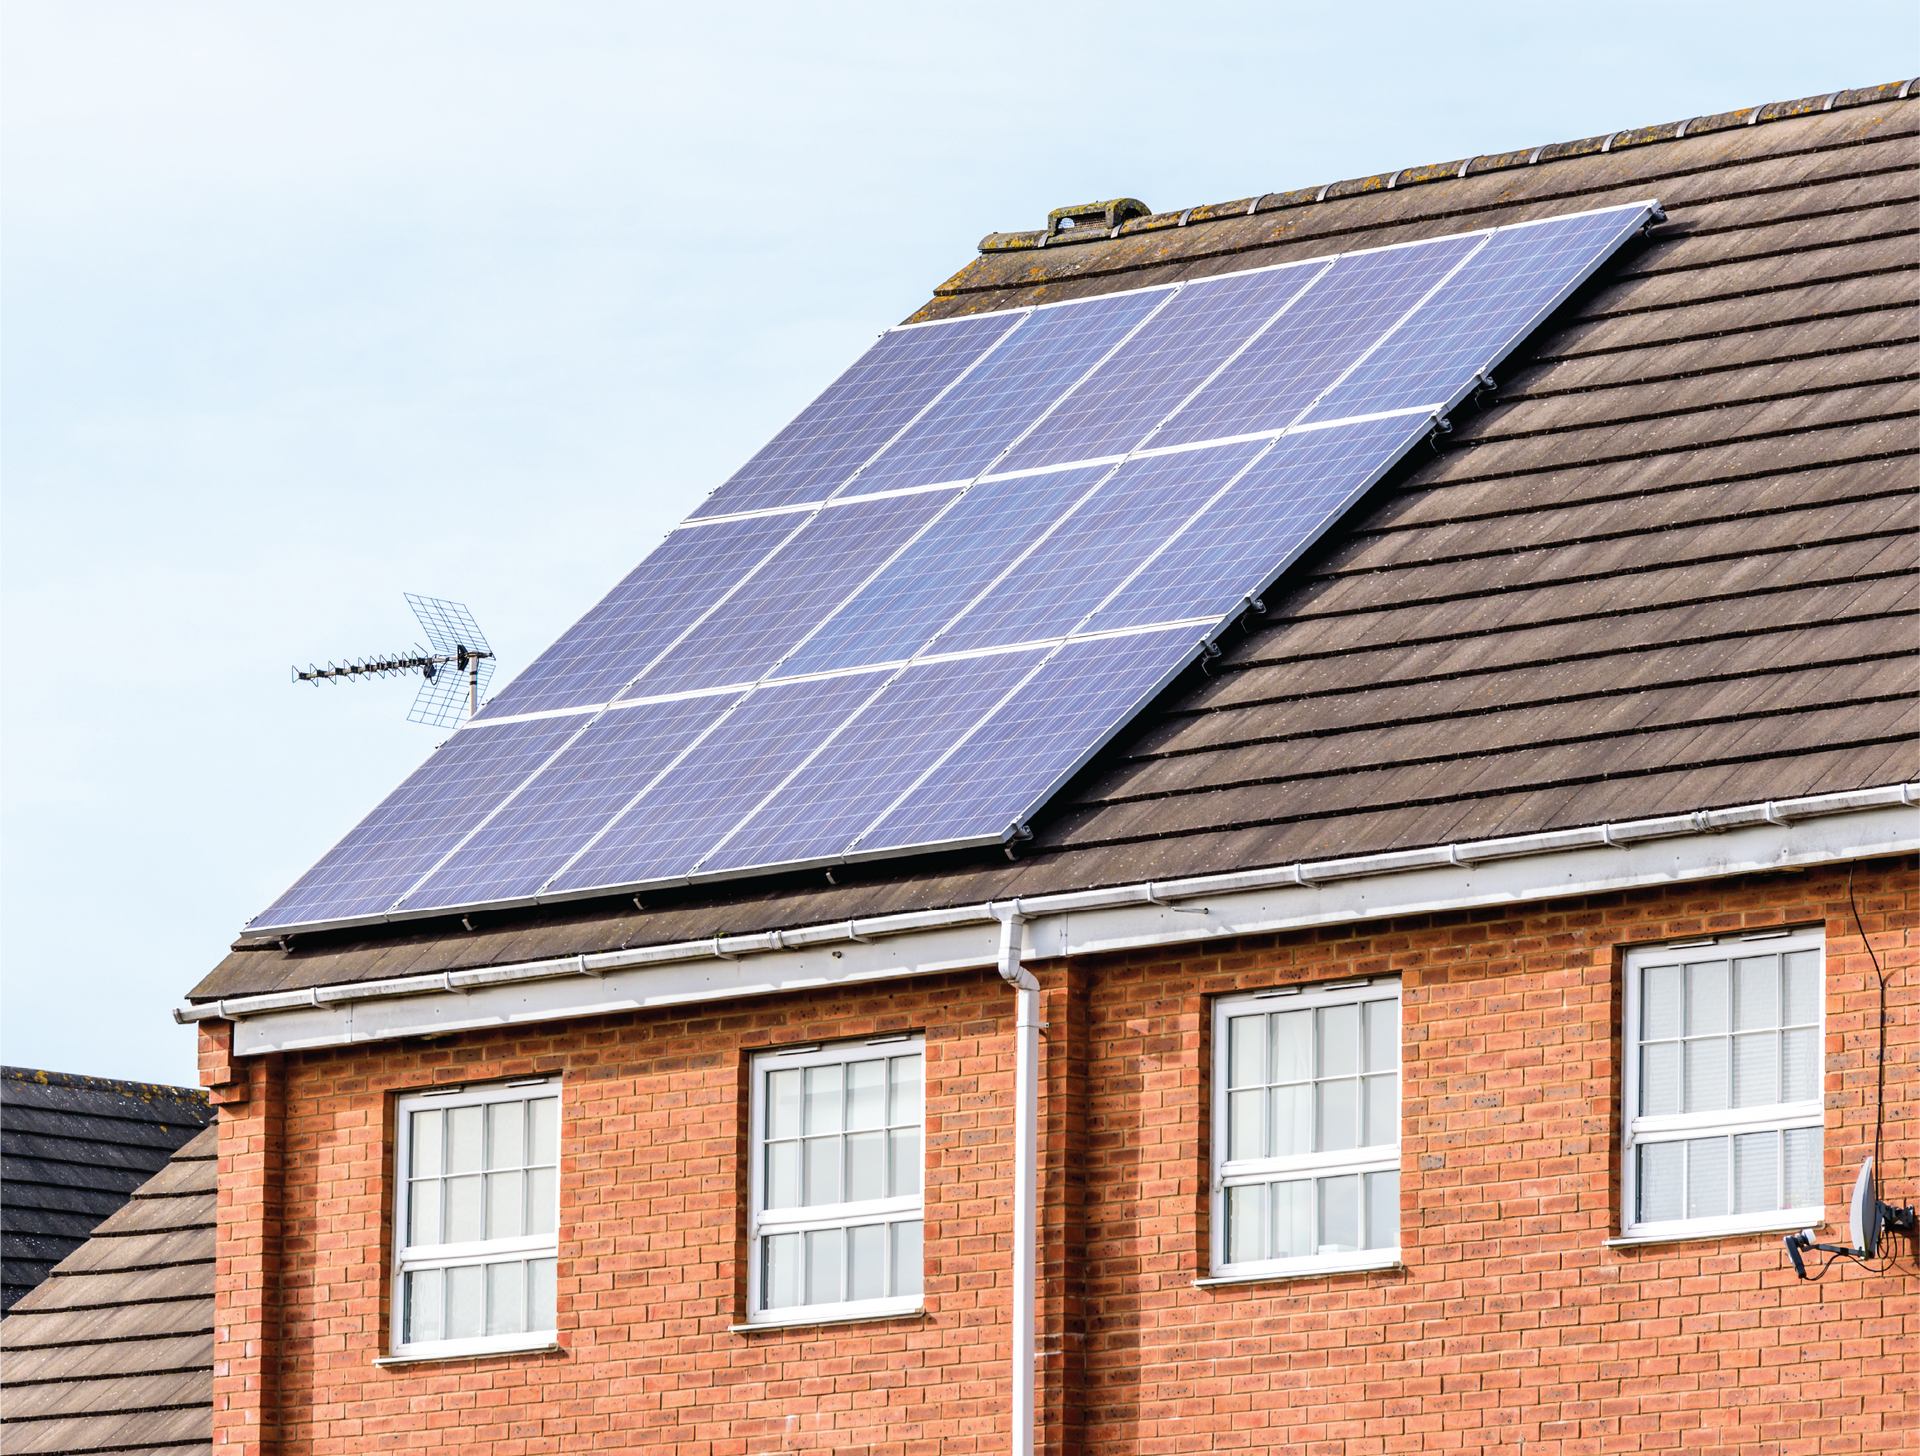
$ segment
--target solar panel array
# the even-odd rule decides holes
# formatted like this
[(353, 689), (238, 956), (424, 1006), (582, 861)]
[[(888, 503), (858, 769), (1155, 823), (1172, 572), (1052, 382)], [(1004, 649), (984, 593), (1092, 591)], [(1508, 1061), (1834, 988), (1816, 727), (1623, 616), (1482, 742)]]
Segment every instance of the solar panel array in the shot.
[(1007, 839), (1079, 767), (1185, 667), (1563, 299), (1654, 215), (1658, 204), (1637, 204), (1078, 300), (892, 329), (634, 570), (253, 923), (251, 933), (547, 900)]

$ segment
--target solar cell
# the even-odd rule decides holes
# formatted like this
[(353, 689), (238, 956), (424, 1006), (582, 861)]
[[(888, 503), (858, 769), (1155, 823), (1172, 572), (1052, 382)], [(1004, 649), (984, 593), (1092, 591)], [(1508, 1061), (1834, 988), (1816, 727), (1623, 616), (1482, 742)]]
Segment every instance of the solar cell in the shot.
[(951, 389), (862, 472), (853, 488), (862, 493), (939, 482), (969, 480), (990, 466), (1002, 451), (1173, 293), (1165, 288), (1110, 295), (1080, 303), (1042, 308)]
[(809, 635), (822, 619), (956, 497), (957, 489), (861, 501), (823, 508), (792, 536), (728, 605), (724, 621), (688, 637), (638, 679), (624, 696), (641, 697), (756, 681)]
[[(1430, 426), (1428, 412), (1450, 406), (1653, 213), (1648, 203), (1023, 311), (894, 330), (253, 924), (256, 931), (582, 893), (994, 840), (1038, 808), (1254, 595), (1303, 554)], [(716, 520), (723, 511), (780, 511)]]
[(930, 326), (889, 331), (736, 473), (692, 512), (695, 519), (825, 499), (848, 481), (852, 474), (1026, 316), (1000, 313)]
[(1306, 418), (1331, 419), (1450, 400), (1465, 382), (1520, 341), (1643, 222), (1640, 209), (1610, 209), (1499, 230), (1410, 320), (1323, 399)]
[(739, 699), (740, 694), (715, 694), (646, 703), (566, 720), (578, 734), (508, 802), (483, 823), (400, 902), (414, 911), (530, 897), (687, 745)]
[(971, 727), (982, 719), (1046, 654), (1045, 648), (928, 662), (904, 670), (852, 720), (828, 748), (785, 784), (697, 867), (704, 873), (734, 872), (755, 866), (815, 862), (839, 857)]
[(781, 542), (807, 524), (803, 514), (743, 519), (678, 529), (476, 715), (482, 720), (605, 703), (703, 618), (722, 611), (733, 593)]
[(455, 844), (520, 785), (581, 726), (578, 718), (551, 718), (461, 729), (448, 741), (252, 923), (256, 929), (380, 917)]
[(1212, 440), (1279, 428), (1293, 423), (1312, 401), (1405, 316), (1441, 280), (1486, 240), (1482, 233), (1342, 256), (1325, 275), (1194, 397), (1151, 440), (1157, 446)]
[(1072, 391), (1035, 431), (1016, 446), (996, 468), (1009, 471), (1120, 454), (1137, 447), (1157, 424), (1278, 312), (1318, 278), (1328, 265), (1313, 262), (1190, 282), (1128, 342), (1128, 346)]
[(860, 703), (885, 684), (886, 673), (866, 673), (760, 686), (743, 699), (552, 880), (547, 889), (562, 892), (616, 884), (639, 884), (687, 876), (723, 835), (829, 739)]
[(1104, 465), (977, 483), (857, 593), (780, 667), (779, 674), (786, 676), (903, 660), (927, 645), (934, 635), (1018, 555), (1020, 544), (1035, 540), (1113, 467)]
[(1140, 458), (1122, 465), (1077, 504), (1077, 508), (1018, 565), (937, 639), (932, 650), (948, 653), (1070, 635), (1121, 579), (1143, 563), (1179, 524), (1195, 513), (1264, 447), (1256, 441)]
[(1089, 619), (1086, 631), (1117, 630), (1156, 622), (1229, 613), (1248, 595), (1257, 595), (1321, 535), (1411, 446), (1428, 434), (1430, 422), (1425, 416), (1397, 416), (1282, 436), (1204, 512), (1166, 543), (1165, 548)]
[(1198, 654), (1201, 633), (1191, 627), (1069, 643), (1060, 648), (932, 773), (853, 846), (853, 858), (895, 852), (910, 847), (992, 840), (1026, 817)]

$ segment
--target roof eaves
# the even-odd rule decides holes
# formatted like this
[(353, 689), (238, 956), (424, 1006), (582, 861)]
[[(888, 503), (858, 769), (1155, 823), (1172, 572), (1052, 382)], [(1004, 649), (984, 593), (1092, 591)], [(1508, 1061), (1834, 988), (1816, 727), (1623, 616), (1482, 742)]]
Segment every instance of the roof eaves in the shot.
[(1112, 230), (1087, 228), (1061, 233), (1046, 229), (990, 233), (977, 244), (980, 253), (1036, 249), (1090, 243), (1111, 238), (1317, 204), (1351, 196), (1541, 164), (1835, 110), (1912, 97), (1920, 86), (1920, 78), (1830, 93), (1565, 142), (1402, 169), (1310, 187), (1135, 217)]

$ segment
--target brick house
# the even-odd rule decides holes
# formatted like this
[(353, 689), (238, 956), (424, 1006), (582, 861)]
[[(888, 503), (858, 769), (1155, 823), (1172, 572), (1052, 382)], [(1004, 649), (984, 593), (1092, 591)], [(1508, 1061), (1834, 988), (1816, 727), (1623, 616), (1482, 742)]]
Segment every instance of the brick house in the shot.
[(250, 1450), (1020, 1451), (1316, 1450), (1909, 1450), (1920, 1427), (1914, 1246), (1797, 1281), (1780, 1239), (1805, 1223), (1841, 1243), (1854, 1168), (1877, 1148), (1888, 1199), (1910, 1203), (1920, 1149), (1914, 463), (1916, 105), (1909, 82), (1170, 213), (1070, 208), (1039, 232), (994, 234), (913, 318), (970, 316), (1658, 197), (1668, 219), (1592, 279), (1505, 364), (1498, 389), (1374, 488), (1238, 627), (1078, 774), (1019, 845), (242, 940), (191, 993), (206, 1086), (220, 1109), (213, 1444)]

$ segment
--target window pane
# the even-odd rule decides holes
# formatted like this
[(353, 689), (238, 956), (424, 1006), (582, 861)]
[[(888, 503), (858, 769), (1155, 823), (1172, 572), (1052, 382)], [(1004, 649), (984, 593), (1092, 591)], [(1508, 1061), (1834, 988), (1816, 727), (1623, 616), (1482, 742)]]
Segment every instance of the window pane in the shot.
[(1648, 966), (1642, 974), (1642, 1019), (1641, 1040), (1651, 1040), (1678, 1037), (1682, 1032), (1680, 1006), (1681, 971), (1678, 966)]
[(1788, 953), (1785, 957), (1785, 1025), (1807, 1025), (1817, 1023), (1820, 1009), (1820, 954), (1816, 949)]
[(886, 1126), (886, 1062), (882, 1059), (849, 1064), (847, 1068), (847, 1097), (846, 1124), (849, 1129), (863, 1129), (880, 1128)]
[(1267, 1018), (1261, 1014), (1229, 1018), (1229, 1086), (1234, 1087), (1260, 1086), (1266, 1082), (1266, 1068)]
[(1373, 1001), (1364, 1004), (1364, 1015), (1366, 1034), (1366, 1070), (1374, 1072), (1396, 1069), (1398, 1065), (1398, 1004), (1390, 1001)]
[(1313, 1181), (1304, 1179), (1270, 1185), (1269, 1193), (1273, 1207), (1273, 1241), (1271, 1258), (1307, 1257), (1314, 1253), (1313, 1224)]
[(842, 1159), (841, 1139), (837, 1136), (806, 1139), (803, 1144), (804, 1150), (806, 1189), (805, 1203), (809, 1206), (841, 1202), (840, 1180)]
[(1367, 1218), (1366, 1248), (1376, 1249), (1397, 1247), (1399, 1242), (1399, 1175), (1397, 1170), (1366, 1174)]
[(805, 1069), (804, 1108), (804, 1126), (807, 1133), (815, 1134), (841, 1131), (842, 1125), (841, 1100), (844, 1067), (838, 1065), (810, 1067)]
[(1729, 1211), (1728, 1137), (1713, 1137), (1687, 1140), (1687, 1218), (1721, 1217)]
[(1681, 1217), (1682, 1203), (1684, 1147), (1678, 1141), (1640, 1145), (1637, 1149), (1637, 1181), (1638, 1222), (1646, 1223), (1676, 1220)]
[(895, 1129), (889, 1134), (891, 1145), (891, 1196), (901, 1197), (917, 1194), (921, 1189), (921, 1130), (917, 1127)]
[(1737, 1135), (1733, 1140), (1734, 1148), (1733, 1213), (1770, 1212), (1779, 1207), (1779, 1132), (1769, 1131)]
[(1356, 1175), (1319, 1179), (1320, 1213), (1318, 1253), (1339, 1253), (1356, 1251), (1360, 1246), (1359, 1225), (1360, 1178)]
[(850, 1202), (887, 1197), (887, 1134), (883, 1130), (849, 1135), (846, 1140), (847, 1164), (846, 1200)]
[(810, 1304), (837, 1303), (843, 1300), (842, 1279), (846, 1237), (842, 1229), (830, 1229), (805, 1233), (806, 1271), (806, 1302)]
[(847, 1298), (851, 1300), (883, 1298), (886, 1293), (887, 1259), (887, 1228), (882, 1223), (852, 1228), (849, 1232), (849, 1260)]
[(1772, 955), (1737, 959), (1734, 963), (1735, 1030), (1758, 1030), (1777, 1027), (1779, 1011), (1778, 996), (1779, 970), (1777, 958)]
[(1725, 1109), (1728, 1104), (1728, 1040), (1721, 1036), (1685, 1042), (1685, 1111), (1690, 1112)]
[(801, 1234), (783, 1234), (765, 1238), (762, 1243), (763, 1259), (761, 1302), (764, 1309), (788, 1308), (800, 1304)]
[(1815, 1208), (1823, 1205), (1822, 1150), (1821, 1129), (1817, 1128), (1788, 1129), (1783, 1133), (1785, 1200), (1788, 1208)]
[(922, 1291), (922, 1223), (917, 1220), (899, 1222), (891, 1225), (893, 1273), (892, 1291), (894, 1295), (920, 1295)]
[(493, 1104), (488, 1109), (487, 1166), (490, 1170), (524, 1167), (524, 1104), (519, 1102)]
[(1716, 961), (1687, 965), (1687, 980), (1686, 1035), (1693, 1036), (1727, 1032), (1729, 1028), (1729, 1003), (1728, 962)]
[(1300, 1081), (1312, 1076), (1312, 1036), (1313, 1016), (1310, 1010), (1278, 1014), (1272, 1017), (1272, 1057), (1271, 1080), (1275, 1082)]
[(553, 1330), (556, 1326), (556, 1259), (547, 1258), (528, 1261), (527, 1329), (531, 1331)]
[(1733, 1104), (1737, 1107), (1767, 1106), (1778, 1102), (1779, 1037), (1777, 1032), (1768, 1031), (1737, 1036), (1733, 1041)]
[(1228, 1158), (1234, 1159), (1266, 1157), (1263, 1118), (1263, 1109), (1268, 1093), (1257, 1089), (1229, 1093), (1229, 1137)]
[(484, 1333), (485, 1271), (482, 1266), (474, 1265), (445, 1270), (447, 1290), (447, 1316), (446, 1337), (450, 1339), (473, 1338)]
[(797, 1068), (771, 1072), (766, 1076), (767, 1104), (765, 1115), (766, 1135), (770, 1138), (798, 1137), (800, 1130), (801, 1073)]
[(526, 1272), (524, 1263), (515, 1261), (486, 1266), (487, 1284), (487, 1333), (491, 1335), (520, 1333), (526, 1328), (524, 1303)]
[(482, 1217), (482, 1179), (477, 1175), (446, 1180), (444, 1218), (446, 1243), (458, 1243), (478, 1240), (484, 1237)]
[(1260, 1185), (1242, 1185), (1226, 1189), (1226, 1259), (1230, 1264), (1256, 1261), (1264, 1258), (1263, 1219), (1264, 1188)]
[(1271, 1089), (1272, 1142), (1269, 1151), (1269, 1156), (1285, 1156), (1312, 1152), (1311, 1129), (1313, 1105), (1313, 1086), (1309, 1083), (1290, 1085)]
[(1316, 1150), (1326, 1152), (1358, 1146), (1358, 1081), (1353, 1079), (1317, 1083), (1318, 1112)]
[(1366, 1121), (1363, 1146), (1394, 1145), (1398, 1141), (1399, 1125), (1396, 1074), (1389, 1073), (1364, 1079), (1366, 1091)]
[(547, 1097), (527, 1103), (529, 1115), (529, 1147), (528, 1160), (531, 1165), (558, 1164), (557, 1148), (558, 1098)]
[(800, 1206), (801, 1197), (800, 1180), (800, 1145), (797, 1141), (770, 1144), (766, 1150), (766, 1173), (765, 1208), (776, 1209)]
[(890, 1125), (917, 1124), (922, 1121), (922, 1056), (915, 1055), (890, 1059), (890, 1072), (892, 1089)]
[(523, 1233), (524, 1207), (524, 1174), (517, 1172), (487, 1174), (487, 1237), (491, 1239), (520, 1237)]
[(1319, 1057), (1316, 1075), (1323, 1077), (1351, 1075), (1359, 1070), (1359, 1009), (1356, 1004), (1324, 1007), (1317, 1013), (1319, 1021)]
[(1672, 1114), (1681, 1111), (1680, 1065), (1682, 1045), (1675, 1040), (1644, 1046), (1641, 1054), (1640, 1115)]
[(442, 1170), (442, 1112), (436, 1109), (432, 1111), (414, 1113), (411, 1117), (410, 1152), (411, 1174), (416, 1177), (438, 1175)]
[(1820, 1096), (1819, 1059), (1817, 1053), (1817, 1029), (1809, 1027), (1782, 1032), (1783, 1056), (1781, 1101), (1785, 1102), (1808, 1101)]
[(403, 1343), (437, 1341), (443, 1338), (442, 1327), (443, 1278), (440, 1270), (410, 1272), (405, 1279), (405, 1323), (403, 1335)]
[(406, 1246), (434, 1245), (441, 1242), (441, 1182), (429, 1179), (412, 1183), (409, 1193), (410, 1200)]
[(537, 1168), (527, 1173), (527, 1219), (525, 1232), (530, 1235), (552, 1234), (555, 1230), (557, 1215), (557, 1168)]
[(453, 1108), (446, 1114), (449, 1127), (447, 1157), (447, 1171), (452, 1172), (476, 1172), (481, 1170), (483, 1106)]

